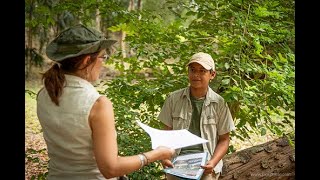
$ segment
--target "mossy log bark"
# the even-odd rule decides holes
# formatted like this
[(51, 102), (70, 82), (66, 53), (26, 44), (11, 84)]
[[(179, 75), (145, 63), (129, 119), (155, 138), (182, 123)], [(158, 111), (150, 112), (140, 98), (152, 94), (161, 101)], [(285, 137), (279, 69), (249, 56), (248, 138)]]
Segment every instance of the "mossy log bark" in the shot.
[(248, 148), (225, 156), (223, 159), (224, 165), (221, 176), (220, 176), (219, 180), (229, 180), (233, 179), (242, 180), (252, 180), (256, 179), (263, 180), (291, 180), (295, 179), (295, 157), (294, 148), (288, 142), (287, 138), (281, 138), (266, 143)]

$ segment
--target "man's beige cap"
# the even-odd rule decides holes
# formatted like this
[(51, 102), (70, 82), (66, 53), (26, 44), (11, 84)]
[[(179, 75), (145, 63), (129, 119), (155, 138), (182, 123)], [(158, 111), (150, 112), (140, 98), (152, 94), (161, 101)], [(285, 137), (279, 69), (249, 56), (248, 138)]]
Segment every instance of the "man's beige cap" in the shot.
[(209, 70), (213, 69), (211, 70), (215, 71), (215, 66), (213, 58), (211, 57), (212, 56), (206, 53), (200, 52), (195, 54), (191, 57), (191, 58), (188, 64), (186, 65), (189, 66), (189, 64), (190, 64), (194, 62), (198, 63), (204, 67), (205, 69)]

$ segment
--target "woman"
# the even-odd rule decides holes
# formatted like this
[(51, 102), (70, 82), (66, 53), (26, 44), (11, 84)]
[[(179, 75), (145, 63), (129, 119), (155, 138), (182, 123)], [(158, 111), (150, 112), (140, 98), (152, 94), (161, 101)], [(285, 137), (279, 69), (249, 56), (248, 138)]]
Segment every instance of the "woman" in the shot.
[(69, 179), (104, 179), (108, 178), (115, 179), (120, 176), (133, 172), (152, 162), (158, 160), (171, 159), (175, 150), (164, 147), (160, 147), (154, 150), (132, 156), (118, 156), (117, 139), (112, 102), (107, 97), (100, 95), (91, 83), (98, 80), (103, 61), (107, 59), (111, 47), (116, 41), (106, 39), (100, 32), (82, 25), (78, 25), (67, 29), (60, 33), (47, 47), (46, 52), (48, 57), (56, 63), (47, 71), (43, 75), (44, 88), (39, 91), (37, 98), (37, 114), (43, 130), (43, 134), (48, 148), (49, 164), (49, 168), (48, 179)]

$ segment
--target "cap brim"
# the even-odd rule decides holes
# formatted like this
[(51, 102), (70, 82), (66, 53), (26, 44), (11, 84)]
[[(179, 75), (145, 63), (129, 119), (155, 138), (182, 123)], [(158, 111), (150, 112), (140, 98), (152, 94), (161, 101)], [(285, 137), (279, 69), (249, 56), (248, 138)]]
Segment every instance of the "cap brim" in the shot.
[(197, 63), (201, 65), (207, 70), (213, 69), (210, 67), (210, 66), (202, 62), (200, 62), (196, 60), (192, 60), (185, 66), (188, 66), (192, 63)]

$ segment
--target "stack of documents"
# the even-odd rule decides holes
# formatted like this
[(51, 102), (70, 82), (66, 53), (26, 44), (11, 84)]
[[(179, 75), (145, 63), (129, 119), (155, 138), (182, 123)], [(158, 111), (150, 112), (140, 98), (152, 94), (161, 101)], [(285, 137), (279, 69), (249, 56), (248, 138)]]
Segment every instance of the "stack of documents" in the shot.
[(182, 155), (175, 158), (172, 162), (174, 166), (173, 168), (165, 168), (164, 171), (166, 173), (173, 174), (171, 175), (178, 176), (181, 180), (181, 178), (186, 179), (191, 179), (198, 180), (202, 177), (204, 170), (201, 166), (205, 165), (205, 164), (207, 160), (208, 153), (206, 152), (202, 152), (204, 153), (197, 153)]

